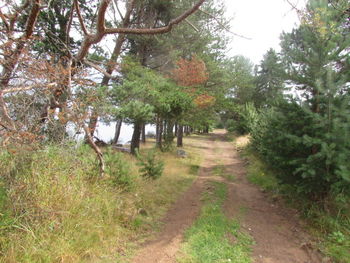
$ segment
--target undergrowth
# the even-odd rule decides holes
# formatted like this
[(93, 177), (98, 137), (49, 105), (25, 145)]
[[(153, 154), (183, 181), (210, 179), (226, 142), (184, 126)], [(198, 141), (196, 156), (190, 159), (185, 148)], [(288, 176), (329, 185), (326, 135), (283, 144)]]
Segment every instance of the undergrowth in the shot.
[(228, 219), (223, 212), (222, 206), (227, 194), (227, 187), (224, 183), (218, 182), (211, 182), (211, 186), (203, 197), (204, 204), (199, 217), (191, 227), (185, 232), (185, 241), (183, 249), (178, 261), (182, 263), (203, 263), (222, 262), (245, 263), (251, 262), (250, 251), (251, 253), (252, 238), (241, 230), (239, 222), (236, 220)]
[(16, 149), (16, 152), (0, 151), (0, 262), (113, 262), (117, 261), (126, 262), (136, 245), (130, 240), (140, 240), (157, 228), (159, 219), (165, 212), (169, 206), (191, 183), (195, 177), (192, 167), (198, 165), (199, 159), (196, 154), (190, 154), (194, 158), (180, 159), (173, 153), (162, 154), (165, 170), (164, 175), (156, 180), (145, 180), (139, 173), (136, 159), (130, 155), (117, 153), (110, 150), (105, 152), (107, 171), (106, 177), (100, 179), (95, 156), (90, 148), (85, 145), (77, 147), (73, 145), (57, 146), (51, 145), (31, 151)]
[(249, 161), (248, 170), (248, 179), (253, 183), (258, 185), (266, 191), (271, 193), (275, 197), (280, 196), (290, 205), (300, 211), (300, 215), (308, 222), (309, 232), (319, 240), (319, 247), (323, 253), (337, 263), (350, 263), (350, 198), (343, 194), (331, 195), (321, 200), (311, 200), (306, 196), (298, 192), (297, 189), (289, 185), (279, 183), (275, 176), (277, 172), (265, 164), (254, 150), (248, 146), (241, 155)]

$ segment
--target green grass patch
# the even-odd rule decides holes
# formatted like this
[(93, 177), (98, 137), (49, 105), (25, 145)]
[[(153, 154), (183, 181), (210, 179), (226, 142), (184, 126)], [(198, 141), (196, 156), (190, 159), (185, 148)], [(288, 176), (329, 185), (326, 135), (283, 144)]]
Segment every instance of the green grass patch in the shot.
[(222, 206), (227, 194), (227, 187), (224, 183), (218, 182), (212, 182), (212, 187), (203, 197), (204, 204), (200, 216), (193, 225), (193, 226), (186, 231), (185, 236), (185, 241), (183, 249), (178, 261), (182, 263), (202, 263), (225, 262), (245, 263), (252, 262), (250, 255), (253, 242), (251, 237), (247, 234), (240, 230), (240, 226), (238, 221), (229, 219), (225, 216), (222, 210)]
[(221, 165), (216, 165), (213, 169), (213, 174), (216, 176), (220, 176), (226, 179), (231, 182), (235, 181), (235, 179), (236, 179), (234, 175), (230, 173), (227, 173), (225, 170), (225, 166)]
[(199, 171), (200, 166), (198, 164), (194, 164), (190, 166), (190, 168), (189, 173), (193, 175), (197, 175)]

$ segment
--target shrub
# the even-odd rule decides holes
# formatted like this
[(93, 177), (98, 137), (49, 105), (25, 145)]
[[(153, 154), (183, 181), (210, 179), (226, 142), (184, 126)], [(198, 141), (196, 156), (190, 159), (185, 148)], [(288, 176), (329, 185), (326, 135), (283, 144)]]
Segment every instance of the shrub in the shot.
[(145, 155), (141, 156), (138, 152), (137, 156), (139, 161), (138, 164), (140, 167), (139, 172), (140, 170), (141, 175), (144, 177), (155, 179), (159, 178), (162, 174), (164, 169), (164, 162), (158, 159), (156, 155), (155, 151), (150, 151)]
[(235, 119), (230, 119), (226, 121), (226, 128), (229, 132), (233, 132), (235, 131), (240, 134), (245, 134), (250, 133), (253, 128), (259, 117), (259, 115), (255, 107), (252, 103), (247, 103), (246, 105), (242, 106), (237, 106), (238, 112), (236, 112), (236, 115)]
[(226, 127), (227, 131), (232, 132), (236, 131), (236, 121), (235, 121), (231, 119), (230, 119), (226, 121)]
[(349, 127), (341, 122), (345, 117), (340, 112), (334, 109), (332, 113), (332, 118), (311, 112), (308, 108), (301, 105), (294, 101), (291, 102), (285, 101), (279, 104), (275, 109), (266, 110), (260, 114), (252, 130), (252, 142), (263, 158), (272, 166), (279, 169), (279, 178), (284, 183), (296, 186), (299, 192), (319, 197), (324, 197), (331, 191), (349, 191), (350, 185), (349, 171), (350, 165), (346, 160), (345, 156), (350, 156), (350, 144), (347, 138), (347, 134), (349, 134)]
[(108, 173), (111, 178), (111, 180), (112, 184), (121, 186), (127, 189), (128, 189), (132, 188), (133, 184), (133, 179), (131, 175), (131, 172), (127, 163), (123, 158), (123, 154), (121, 153), (109, 151), (105, 154), (106, 169), (107, 175)]

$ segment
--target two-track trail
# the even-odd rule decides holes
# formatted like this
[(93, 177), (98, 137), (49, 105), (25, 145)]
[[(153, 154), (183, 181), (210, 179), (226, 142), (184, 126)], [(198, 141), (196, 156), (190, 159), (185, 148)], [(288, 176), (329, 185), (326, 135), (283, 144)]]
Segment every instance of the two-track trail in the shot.
[[(228, 186), (228, 195), (224, 205), (224, 212), (227, 217), (239, 219), (243, 229), (252, 236), (255, 242), (252, 255), (254, 263), (316, 263), (323, 262), (308, 249), (309, 240), (307, 235), (300, 228), (296, 212), (285, 208), (271, 200), (255, 186), (249, 183), (246, 178), (246, 169), (244, 163), (235, 149), (233, 143), (226, 141), (224, 131), (217, 131), (207, 136), (196, 137), (195, 142), (190, 146), (199, 148), (203, 158), (198, 177), (192, 185), (172, 207), (163, 220), (164, 226), (156, 238), (145, 243), (131, 262), (136, 263), (159, 263), (176, 262), (176, 256), (181, 248), (184, 232), (196, 219), (200, 212), (201, 206), (201, 195), (207, 190), (209, 181), (218, 181), (225, 182)], [(215, 176), (214, 169), (219, 166), (227, 173), (234, 176), (235, 180), (229, 181), (219, 176)]]

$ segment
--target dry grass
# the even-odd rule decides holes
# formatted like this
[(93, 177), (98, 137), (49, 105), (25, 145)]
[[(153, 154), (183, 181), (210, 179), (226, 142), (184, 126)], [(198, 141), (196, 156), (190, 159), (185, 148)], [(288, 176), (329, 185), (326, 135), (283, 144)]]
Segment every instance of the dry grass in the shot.
[(236, 148), (241, 149), (245, 148), (249, 143), (250, 141), (250, 136), (248, 135), (241, 135), (243, 136), (238, 136), (235, 140), (235, 144)]
[[(164, 175), (156, 180), (145, 179), (138, 176), (138, 169), (135, 158), (126, 154), (123, 161), (128, 165), (134, 188), (128, 191), (112, 184), (108, 178), (103, 179), (97, 178), (97, 170), (93, 155), (89, 149), (79, 149), (78, 152), (71, 148), (48, 147), (45, 151), (40, 151), (33, 153), (26, 153), (26, 157), (9, 155), (5, 154), (0, 156), (1, 176), (9, 178), (3, 182), (2, 189), (4, 193), (0, 200), (1, 215), (0, 262), (110, 262), (118, 260), (126, 261), (128, 256), (132, 254), (135, 247), (135, 240), (140, 240), (157, 229), (159, 220), (169, 207), (183, 191), (189, 187), (195, 177), (190, 167), (199, 163), (198, 155), (193, 152), (189, 153), (190, 158), (182, 159), (178, 158), (175, 153), (164, 153), (161, 157), (165, 163)], [(149, 143), (145, 148), (151, 148)]]

